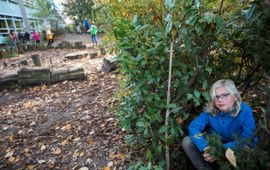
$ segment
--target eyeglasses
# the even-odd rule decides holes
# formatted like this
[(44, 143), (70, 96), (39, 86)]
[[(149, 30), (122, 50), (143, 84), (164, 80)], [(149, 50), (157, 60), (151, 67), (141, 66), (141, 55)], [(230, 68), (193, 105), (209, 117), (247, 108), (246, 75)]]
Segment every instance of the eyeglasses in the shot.
[(222, 100), (226, 98), (231, 94), (229, 93), (222, 93), (224, 94), (216, 95), (215, 98), (217, 100), (221, 99)]

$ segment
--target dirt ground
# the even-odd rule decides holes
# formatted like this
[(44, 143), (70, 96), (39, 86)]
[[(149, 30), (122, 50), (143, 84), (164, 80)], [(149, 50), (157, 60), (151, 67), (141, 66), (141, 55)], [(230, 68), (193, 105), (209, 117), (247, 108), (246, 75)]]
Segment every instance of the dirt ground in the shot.
[[(79, 50), (71, 49), (50, 49), (46, 51), (32, 52), (26, 53), (17, 57), (4, 60), (7, 64), (23, 58), (29, 61), (29, 66), (32, 66), (30, 62), (32, 53), (40, 54), (42, 63), (46, 66), (57, 67), (80, 64), (84, 66), (87, 77), (85, 80), (79, 80), (65, 81), (55, 84), (22, 87), (14, 85), (0, 89), (0, 169), (79, 169), (83, 170), (92, 169), (127, 169), (127, 150), (124, 144), (124, 139), (125, 131), (119, 128), (119, 124), (112, 109), (113, 104), (117, 102), (114, 96), (118, 86), (118, 75), (114, 73), (102, 73), (101, 68), (103, 57), (110, 58), (110, 55), (100, 56), (95, 59), (86, 58), (70, 61), (64, 61), (63, 58), (66, 54)], [(72, 42), (81, 41), (91, 48), (90, 35), (76, 35), (68, 34), (56, 40), (55, 44), (63, 40)], [(98, 47), (86, 49), (86, 51), (99, 50)], [(18, 67), (13, 67), (9, 66), (5, 69), (18, 69)]]

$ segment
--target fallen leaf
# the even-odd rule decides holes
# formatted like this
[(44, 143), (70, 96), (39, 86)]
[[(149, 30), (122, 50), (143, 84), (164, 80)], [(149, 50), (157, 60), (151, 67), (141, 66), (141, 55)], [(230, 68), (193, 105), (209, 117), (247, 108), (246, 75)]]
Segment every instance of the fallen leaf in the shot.
[(5, 158), (12, 156), (13, 156), (14, 152), (14, 150), (10, 150), (12, 151), (7, 152), (5, 156)]
[(107, 164), (108, 167), (112, 167), (113, 166), (113, 162), (112, 161)]
[(72, 127), (72, 125), (71, 124), (67, 124), (67, 125), (62, 127), (61, 130), (66, 131), (70, 131)]
[(40, 149), (42, 151), (44, 151), (46, 148), (45, 144), (44, 146), (43, 144)]
[(57, 155), (61, 154), (61, 150), (62, 149), (58, 148), (53, 152), (56, 156)]
[(34, 165), (27, 165), (27, 170), (33, 170), (34, 169)]
[(12, 142), (14, 141), (14, 135), (10, 135), (12, 136), (9, 136), (9, 141)]
[(87, 167), (83, 167), (79, 168), (79, 170), (89, 170), (89, 168)]
[(110, 168), (111, 167), (107, 166), (102, 169), (104, 170), (110, 170)]
[(78, 142), (80, 139), (80, 137), (76, 137), (78, 138), (74, 138), (73, 141), (74, 142)]
[(8, 160), (10, 163), (14, 162), (15, 161), (15, 157), (11, 156), (10, 156)]
[(183, 119), (181, 117), (178, 117), (177, 119), (176, 117), (176, 121), (178, 125), (181, 125), (183, 123)]
[(41, 164), (47, 162), (44, 160), (38, 160), (38, 163)]
[(61, 145), (67, 145), (69, 143), (69, 139), (68, 138), (64, 140), (61, 142)]

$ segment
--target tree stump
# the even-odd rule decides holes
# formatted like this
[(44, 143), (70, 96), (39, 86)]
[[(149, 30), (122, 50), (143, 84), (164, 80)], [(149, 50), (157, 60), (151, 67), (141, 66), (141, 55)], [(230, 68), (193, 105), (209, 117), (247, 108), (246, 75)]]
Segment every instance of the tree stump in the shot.
[(34, 64), (36, 66), (41, 66), (41, 62), (40, 58), (38, 54), (34, 55), (31, 56)]
[(106, 51), (104, 47), (101, 47), (100, 49), (101, 55), (106, 55)]
[(63, 47), (62, 43), (59, 43), (58, 46), (58, 48), (63, 49)]
[(18, 45), (17, 48), (18, 48), (18, 52), (19, 54), (23, 54), (24, 53), (24, 49), (22, 45)]
[(7, 56), (7, 51), (4, 49), (0, 49), (0, 60), (2, 58), (6, 58)]
[(37, 67), (35, 68), (20, 68), (22, 69), (18, 71), (18, 83), (22, 85), (40, 84), (45, 83), (50, 83), (50, 68), (44, 67)]
[(65, 56), (66, 59), (75, 60), (76, 59), (80, 59), (88, 56), (88, 52), (84, 51), (80, 51), (78, 52), (74, 52), (70, 53)]
[(75, 44), (75, 48), (78, 49), (82, 48), (82, 42), (80, 41), (78, 42), (73, 43)]
[(86, 78), (86, 77), (83, 66), (82, 66), (78, 65), (80, 66), (75, 66), (68, 68), (56, 68), (51, 71), (51, 82), (53, 83), (65, 80), (67, 80), (82, 79)]
[(115, 62), (105, 59), (104, 57), (102, 67), (102, 71), (106, 73), (116, 70), (117, 66), (116, 62), (114, 61)]
[(89, 55), (90, 55), (90, 59), (92, 59), (97, 58), (98, 54), (98, 52), (94, 51), (95, 52), (90, 52)]

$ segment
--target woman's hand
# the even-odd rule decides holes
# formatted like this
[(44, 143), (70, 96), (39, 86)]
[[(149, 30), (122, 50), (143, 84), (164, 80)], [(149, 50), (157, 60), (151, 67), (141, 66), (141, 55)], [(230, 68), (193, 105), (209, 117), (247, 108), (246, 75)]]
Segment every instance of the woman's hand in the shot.
[(208, 150), (211, 148), (208, 146), (204, 149), (203, 156), (205, 160), (206, 161), (211, 162), (211, 163), (215, 161), (215, 160), (208, 152)]

